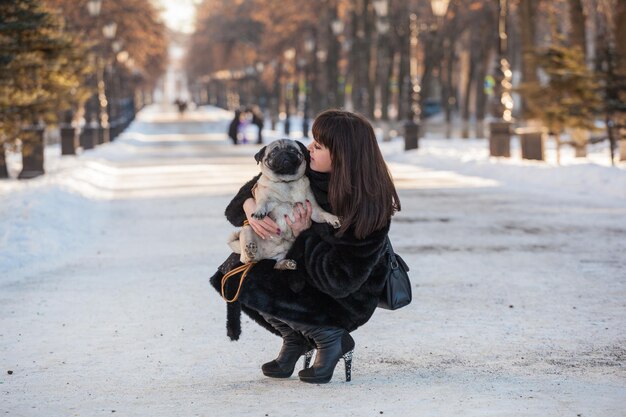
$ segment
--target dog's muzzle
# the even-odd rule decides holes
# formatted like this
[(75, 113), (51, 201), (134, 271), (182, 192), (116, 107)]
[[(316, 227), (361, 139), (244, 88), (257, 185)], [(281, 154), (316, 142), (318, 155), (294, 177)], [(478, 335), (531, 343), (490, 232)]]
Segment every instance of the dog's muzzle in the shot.
[(303, 156), (300, 152), (286, 151), (281, 151), (272, 155), (268, 158), (267, 165), (272, 171), (279, 175), (292, 175), (297, 172), (303, 160)]

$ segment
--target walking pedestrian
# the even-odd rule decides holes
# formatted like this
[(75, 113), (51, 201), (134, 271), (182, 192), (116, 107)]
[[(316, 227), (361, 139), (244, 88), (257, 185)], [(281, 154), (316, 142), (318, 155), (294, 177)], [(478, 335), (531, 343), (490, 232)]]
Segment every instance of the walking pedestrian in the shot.
[(249, 112), (252, 116), (252, 122), (258, 129), (257, 144), (262, 144), (263, 142), (262, 132), (264, 125), (264, 117), (261, 111), (258, 106), (254, 106), (248, 109)]
[[(282, 337), (282, 346), (277, 357), (261, 366), (263, 374), (269, 377), (286, 378), (292, 375), (297, 361), (304, 354), (308, 359), (313, 348), (317, 351), (313, 366), (299, 372), (300, 381), (311, 383), (326, 383), (330, 381), (337, 363), (343, 357), (346, 370), (346, 379), (350, 380), (351, 363), (355, 342), (350, 333), (367, 322), (376, 308), (389, 267), (385, 257), (386, 239), (392, 215), (400, 209), (400, 201), (377, 143), (372, 126), (363, 116), (342, 110), (329, 110), (319, 114), (312, 125), (313, 141), (309, 146), (310, 158), (307, 172), (317, 203), (343, 220), (338, 231), (326, 224), (311, 223), (311, 203), (297, 204), (288, 223), (297, 238), (286, 257), (297, 262), (297, 270), (274, 270), (275, 260), (263, 260), (253, 265), (240, 287), (238, 299), (228, 305), (227, 334), (234, 340), (239, 339), (241, 310), (263, 327)], [(277, 224), (267, 216), (261, 220), (252, 216), (256, 208), (253, 191), (258, 175), (243, 186), (225, 210), (226, 217), (234, 226), (241, 226), (246, 219), (256, 233), (266, 240), (280, 233)], [(220, 292), (223, 274), (240, 265), (239, 254), (232, 254), (221, 266), (211, 279), (212, 285)], [(228, 280), (225, 287), (226, 294), (235, 294), (238, 284), (233, 280)]]
[(186, 100), (179, 99), (177, 98), (174, 103), (176, 104), (180, 116), (182, 117), (187, 109), (188, 105)]
[(242, 114), (241, 110), (237, 109), (235, 113), (234, 117), (229, 126), (228, 133), (228, 135), (233, 142), (234, 146), (238, 144), (239, 136), (239, 129), (241, 121), (241, 114)]

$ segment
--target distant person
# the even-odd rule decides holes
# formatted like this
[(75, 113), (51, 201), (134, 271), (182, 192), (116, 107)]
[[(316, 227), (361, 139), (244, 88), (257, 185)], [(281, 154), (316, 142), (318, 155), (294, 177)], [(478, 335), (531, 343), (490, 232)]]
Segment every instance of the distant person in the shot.
[(235, 115), (229, 126), (228, 135), (233, 142), (234, 145), (238, 145), (239, 141), (239, 131), (242, 113), (240, 109), (235, 110)]
[(255, 106), (248, 109), (248, 111), (252, 116), (252, 122), (258, 129), (257, 144), (262, 144), (263, 142), (262, 132), (264, 125), (264, 117), (262, 111), (257, 107), (259, 106)]
[(179, 115), (183, 116), (185, 112), (187, 109), (188, 104), (187, 103), (185, 100), (178, 99), (177, 98), (175, 102), (174, 102), (178, 109)]
[(245, 112), (240, 112), (239, 123), (239, 135), (241, 139), (241, 142), (244, 144), (248, 143), (247, 137), (246, 134), (247, 127), (249, 126), (252, 116), (247, 112), (249, 111), (243, 111)]

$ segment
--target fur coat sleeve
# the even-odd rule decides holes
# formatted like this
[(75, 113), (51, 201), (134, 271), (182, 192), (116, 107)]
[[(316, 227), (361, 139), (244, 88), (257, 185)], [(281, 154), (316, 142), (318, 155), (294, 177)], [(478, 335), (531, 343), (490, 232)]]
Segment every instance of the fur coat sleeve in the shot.
[(362, 239), (357, 239), (349, 229), (342, 237), (336, 237), (332, 228), (325, 224), (313, 223), (312, 227), (301, 234), (286, 257), (296, 260), (299, 265), (304, 265), (304, 274), (305, 282), (336, 299), (341, 299), (359, 290), (368, 279), (385, 251), (385, 243), (389, 227), (377, 231)]
[(242, 186), (236, 195), (226, 208), (225, 213), (227, 220), (236, 227), (241, 227), (246, 219), (246, 215), (243, 209), (243, 205), (246, 200), (253, 197), (252, 190), (261, 175), (260, 173)]

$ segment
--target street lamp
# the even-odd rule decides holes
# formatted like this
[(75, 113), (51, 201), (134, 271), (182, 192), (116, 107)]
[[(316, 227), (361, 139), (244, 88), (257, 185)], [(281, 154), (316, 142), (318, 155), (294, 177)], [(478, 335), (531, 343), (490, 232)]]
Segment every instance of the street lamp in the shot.
[(101, 10), (102, 0), (89, 0), (87, 4), (88, 11), (90, 15), (90, 16), (95, 17), (99, 16)]
[[(94, 94), (85, 105), (84, 110), (85, 126), (82, 127), (79, 138), (80, 143), (84, 149), (92, 149), (97, 141), (98, 133), (98, 127), (95, 114), (97, 107)], [(75, 154), (76, 142), (75, 140), (76, 130), (72, 125), (73, 115), (71, 111), (67, 111), (64, 115), (63, 122), (60, 127), (61, 139), (61, 150), (63, 155), (71, 155)], [(102, 0), (89, 0), (86, 5), (88, 14), (97, 22), (101, 9)], [(90, 61), (94, 58), (92, 54), (87, 57)]]
[[(409, 39), (410, 43), (409, 52), (410, 57), (409, 62), (409, 108), (407, 121), (404, 126), (405, 134), (405, 150), (417, 149), (420, 132), (420, 126), (419, 122), (421, 113), (420, 100), (420, 94), (421, 88), (419, 84), (417, 72), (417, 58), (418, 32), (417, 17), (415, 13), (410, 14), (409, 29)], [(440, 19), (446, 16), (449, 0), (431, 0), (431, 7), (434, 15)]]
[(106, 39), (111, 40), (115, 37), (117, 28), (117, 23), (113, 22), (110, 23), (105, 25), (104, 25), (102, 30), (103, 34)]
[(497, 156), (510, 157), (510, 143), (512, 119), (513, 100), (511, 94), (511, 85), (512, 72), (509, 64), (506, 58), (507, 52), (507, 31), (506, 20), (508, 9), (508, 0), (496, 0), (499, 19), (498, 24), (497, 62), (495, 67), (493, 76), (495, 83), (494, 88), (494, 92), (491, 111), (494, 119), (490, 124), (490, 132), (489, 143), (491, 156)]
[(419, 101), (420, 87), (417, 78), (417, 62), (416, 53), (418, 40), (417, 27), (417, 17), (415, 13), (411, 13), (409, 20), (409, 53), (410, 57), (409, 62), (409, 103), (408, 116), (404, 126), (405, 150), (417, 149), (420, 130), (419, 119), (421, 111)]
[(343, 21), (339, 19), (335, 19), (331, 24), (331, 28), (335, 36), (338, 36), (342, 34), (344, 29), (344, 25)]
[[(388, 16), (388, 0), (374, 0), (373, 4), (377, 17), (375, 23), (378, 36), (378, 40), (376, 64), (376, 78), (380, 78), (379, 74), (384, 73), (390, 68), (389, 55), (385, 49), (388, 42), (387, 38), (387, 34), (390, 28)], [(384, 120), (388, 120), (389, 86), (388, 80), (385, 79), (379, 91), (380, 97), (381, 109), (376, 111), (376, 88), (371, 92), (372, 94), (370, 105), (370, 110), (372, 114)]]
[(431, 0), (431, 6), (433, 14), (438, 17), (441, 18), (446, 15), (449, 3), (449, 0)]
[[(451, 138), (452, 134), (452, 109), (451, 107), (455, 100), (452, 90), (451, 80), (451, 76), (448, 72), (451, 68), (449, 64), (447, 74), (448, 78), (447, 89), (445, 89), (446, 95), (443, 100), (445, 106), (446, 138)], [(436, 18), (436, 22), (434, 26), (436, 30), (439, 30), (443, 25), (444, 18), (448, 10), (449, 0), (431, 0), (431, 7), (433, 14)], [(448, 37), (444, 37), (443, 48), (445, 56), (449, 63), (453, 60), (454, 48), (450, 47)]]
[[(97, 56), (97, 50), (94, 50), (93, 56), (91, 53), (89, 59), (93, 59), (96, 72), (94, 79), (95, 83), (95, 93), (86, 104), (85, 109), (85, 119), (86, 123), (80, 135), (80, 141), (84, 150), (93, 149), (98, 142), (99, 132), (102, 131), (98, 121), (99, 97), (99, 79), (100, 75), (99, 66), (99, 60)], [(89, 0), (86, 5), (88, 13), (94, 20), (94, 27), (98, 27), (99, 16), (101, 11), (102, 0)]]
[[(98, 54), (97, 66), (98, 99), (100, 106), (100, 126), (101, 128), (98, 143), (110, 142), (110, 131), (108, 105), (109, 105), (106, 94), (105, 75), (105, 69), (106, 63), (102, 61), (107, 58)], [(112, 22), (102, 26), (102, 34), (109, 44), (115, 36), (117, 28), (117, 23)], [(101, 6), (91, 6), (98, 9)], [(92, 2), (88, 2), (88, 7), (90, 6)], [(105, 51), (108, 49), (102, 49)]]
[(313, 53), (316, 46), (315, 38), (310, 37), (305, 40), (304, 45), (306, 56), (304, 66), (304, 91), (305, 95), (303, 115), (303, 121), (302, 128), (304, 137), (308, 138), (309, 124), (310, 96), (311, 91), (311, 87), (309, 82), (311, 61), (311, 57), (315, 55)]
[(374, 0), (373, 3), (374, 8), (377, 16), (381, 18), (385, 18), (388, 14), (388, 1), (386, 0)]
[(285, 94), (285, 112), (286, 114), (284, 126), (284, 134), (289, 137), (290, 131), (290, 103), (293, 93), (293, 87), (291, 83), (291, 72), (290, 63), (295, 57), (296, 53), (295, 49), (291, 48), (284, 51), (284, 57), (286, 61), (287, 81), (286, 89)]
[[(336, 17), (330, 24), (332, 35), (329, 43), (328, 56), (328, 60), (326, 61), (328, 89), (328, 104), (332, 107), (339, 107), (343, 105), (344, 99), (344, 90), (343, 75), (341, 69), (341, 61), (342, 51), (339, 39), (344, 30), (344, 22), (340, 19)], [(333, 9), (334, 16), (336, 16), (337, 10)]]

